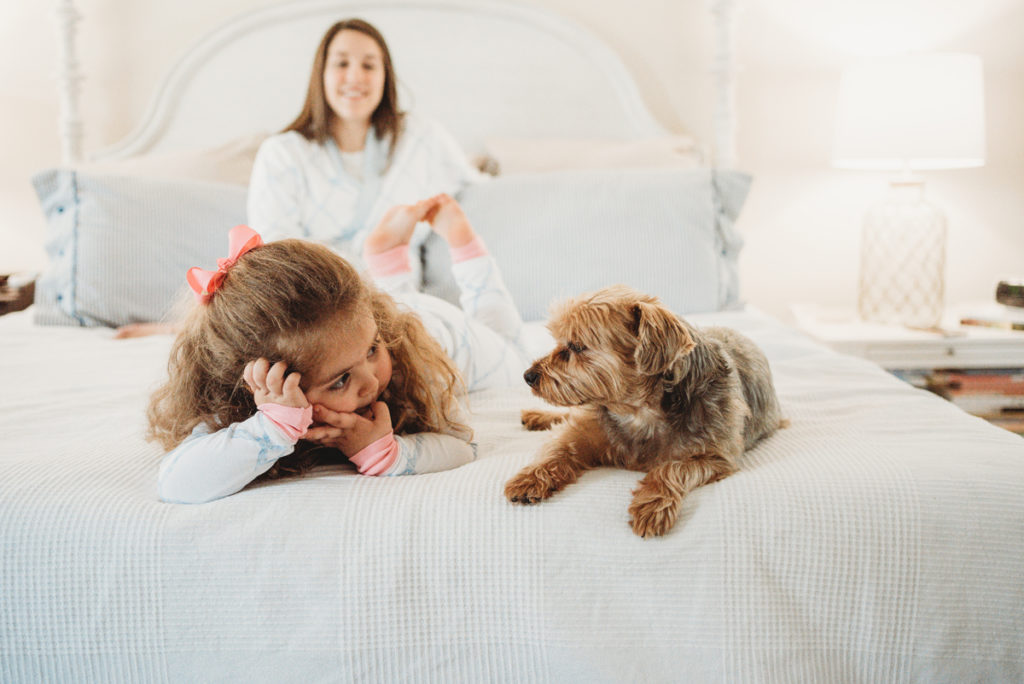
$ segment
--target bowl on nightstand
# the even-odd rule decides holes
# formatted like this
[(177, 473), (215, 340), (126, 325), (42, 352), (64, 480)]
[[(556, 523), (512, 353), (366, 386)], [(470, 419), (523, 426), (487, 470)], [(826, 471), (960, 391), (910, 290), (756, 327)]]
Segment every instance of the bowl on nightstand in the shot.
[(0, 315), (22, 310), (33, 304), (36, 274), (0, 274)]

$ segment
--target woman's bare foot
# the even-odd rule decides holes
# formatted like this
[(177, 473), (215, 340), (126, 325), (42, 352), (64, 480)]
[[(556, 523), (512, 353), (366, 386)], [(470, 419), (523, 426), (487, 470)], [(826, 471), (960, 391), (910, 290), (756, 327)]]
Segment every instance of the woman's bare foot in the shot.
[(404, 244), (408, 244), (417, 223), (423, 220), (439, 201), (436, 196), (410, 205), (397, 205), (389, 209), (383, 216), (378, 224), (368, 235), (364, 244), (364, 251), (368, 254), (377, 254), (385, 252)]
[(148, 336), (162, 334), (175, 334), (179, 331), (177, 325), (170, 323), (149, 322), (145, 323), (133, 323), (118, 327), (115, 332), (114, 339), (124, 339)]
[(430, 199), (436, 203), (428, 212), (423, 219), (431, 223), (433, 230), (446, 240), (451, 248), (459, 248), (471, 242), (476, 236), (475, 232), (457, 201), (447, 194), (440, 194)]

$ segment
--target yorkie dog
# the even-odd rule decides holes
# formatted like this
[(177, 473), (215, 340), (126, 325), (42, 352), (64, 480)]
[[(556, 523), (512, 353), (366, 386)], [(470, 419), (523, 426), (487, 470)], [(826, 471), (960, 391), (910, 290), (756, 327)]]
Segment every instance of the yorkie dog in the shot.
[(523, 375), (534, 394), (557, 406), (571, 407), (568, 413), (524, 409), (521, 420), (528, 430), (543, 430), (564, 422), (558, 434), (542, 448), (540, 459), (507, 482), (504, 493), (511, 502), (535, 504), (570, 484), (589, 468), (611, 466), (645, 472), (629, 508), (633, 532), (642, 537), (663, 535), (675, 525), (683, 497), (694, 489), (734, 473), (743, 452), (784, 424), (766, 357), (748, 338), (733, 330), (720, 327), (697, 329), (665, 308), (657, 299), (623, 286), (613, 286), (556, 306), (548, 326), (558, 345), (551, 353), (535, 362)]

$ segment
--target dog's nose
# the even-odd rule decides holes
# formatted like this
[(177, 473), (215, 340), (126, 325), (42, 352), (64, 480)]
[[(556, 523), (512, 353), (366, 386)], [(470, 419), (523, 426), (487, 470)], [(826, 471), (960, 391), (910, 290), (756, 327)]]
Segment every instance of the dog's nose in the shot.
[(534, 387), (539, 380), (540, 374), (531, 368), (526, 371), (523, 376), (525, 381), (530, 387)]

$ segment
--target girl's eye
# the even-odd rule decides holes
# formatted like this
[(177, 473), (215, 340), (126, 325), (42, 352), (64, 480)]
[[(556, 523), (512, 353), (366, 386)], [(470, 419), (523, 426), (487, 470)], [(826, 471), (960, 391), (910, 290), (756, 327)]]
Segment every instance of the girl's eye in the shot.
[(340, 390), (344, 388), (348, 381), (350, 377), (350, 373), (345, 373), (329, 388), (332, 390)]
[(378, 350), (379, 342), (375, 342), (370, 348), (367, 354), (367, 358), (370, 358), (374, 356)]
[(373, 64), (364, 64), (363, 66), (365, 70), (371, 71), (375, 69), (375, 65)]

